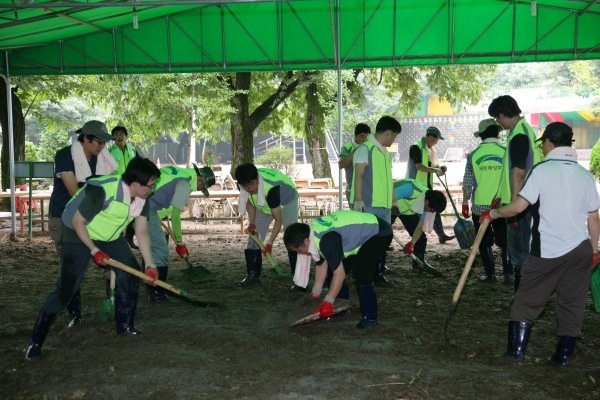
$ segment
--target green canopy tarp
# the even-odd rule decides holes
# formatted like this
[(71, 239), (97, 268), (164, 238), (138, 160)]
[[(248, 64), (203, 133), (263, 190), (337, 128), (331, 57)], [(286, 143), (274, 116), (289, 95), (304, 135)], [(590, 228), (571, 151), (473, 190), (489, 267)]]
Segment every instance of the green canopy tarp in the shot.
[[(340, 50), (340, 68), (360, 68), (481, 63), (496, 63), (593, 59), (600, 58), (600, 6), (596, 1), (539, 0), (533, 8), (530, 1), (472, 0), (343, 0), (339, 2), (323, 0), (255, 1), (166, 1), (104, 2), (34, 0), (23, 2), (0, 0), (0, 51), (8, 52), (8, 72), (12, 75), (134, 73), (155, 73), (335, 69), (338, 65), (335, 48), (339, 22)], [(134, 14), (138, 19), (138, 29), (133, 29)], [(7, 74), (7, 67), (3, 61), (3, 74)]]

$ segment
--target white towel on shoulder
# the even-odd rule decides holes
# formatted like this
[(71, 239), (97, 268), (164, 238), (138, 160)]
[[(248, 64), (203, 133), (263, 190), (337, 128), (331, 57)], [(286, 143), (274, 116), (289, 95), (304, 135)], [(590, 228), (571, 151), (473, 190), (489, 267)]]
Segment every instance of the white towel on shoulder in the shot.
[[(75, 175), (78, 182), (85, 182), (92, 174), (91, 170), (83, 149), (81, 142), (75, 140), (71, 145), (71, 153), (75, 168)], [(96, 175), (110, 175), (119, 167), (113, 156), (104, 147), (97, 157)]]
[(417, 197), (410, 208), (414, 212), (420, 215), (422, 215), (425, 211), (426, 213), (425, 219), (423, 227), (423, 231), (427, 233), (431, 232), (433, 230), (433, 226), (436, 213), (434, 212), (427, 212), (424, 210), (425, 192), (424, 192)]
[(295, 272), (293, 280), (295, 284), (301, 287), (306, 288), (309, 281), (310, 273), (311, 259), (316, 262), (320, 260), (320, 255), (318, 249), (314, 240), (314, 232), (313, 228), (309, 225), (310, 229), (310, 233), (309, 238), (310, 239), (309, 250), (310, 255), (304, 254), (298, 254), (297, 259)]
[(121, 181), (124, 194), (124, 198), (129, 204), (130, 209), (129, 210), (129, 217), (135, 218), (140, 215), (144, 206), (146, 199), (144, 199), (137, 197), (134, 198), (133, 203), (131, 200), (130, 188), (125, 183)]
[[(244, 215), (246, 211), (247, 202), (250, 194), (244, 189), (240, 187), (240, 194), (238, 202), (239, 205), (238, 210), (238, 215)], [(266, 197), (265, 197), (263, 181), (262, 177), (259, 172), (258, 176), (258, 180), (257, 205), (261, 207), (266, 204)]]

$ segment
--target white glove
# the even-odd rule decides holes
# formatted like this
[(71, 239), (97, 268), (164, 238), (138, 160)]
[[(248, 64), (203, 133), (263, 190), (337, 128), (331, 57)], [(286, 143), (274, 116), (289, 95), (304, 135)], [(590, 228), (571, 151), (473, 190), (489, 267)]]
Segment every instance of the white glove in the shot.
[(355, 211), (364, 212), (365, 210), (364, 201), (359, 201), (355, 200), (353, 207), (354, 212)]
[(437, 176), (442, 176), (444, 175), (444, 171), (443, 170), (438, 168), (439, 169), (435, 169), (435, 172)]

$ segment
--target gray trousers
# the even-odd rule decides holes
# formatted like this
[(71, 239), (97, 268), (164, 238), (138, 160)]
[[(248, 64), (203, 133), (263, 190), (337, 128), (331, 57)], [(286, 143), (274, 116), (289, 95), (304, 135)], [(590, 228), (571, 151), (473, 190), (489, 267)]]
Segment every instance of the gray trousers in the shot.
[(163, 266), (168, 266), (169, 252), (169, 248), (161, 223), (156, 211), (150, 210), (148, 222), (148, 230), (150, 238), (152, 256), (156, 266), (158, 267)]
[[(298, 222), (298, 194), (295, 199), (284, 207), (282, 209), (282, 227), (283, 231), (291, 224)], [(273, 216), (269, 214), (265, 214), (257, 208), (256, 213), (256, 219), (255, 223), (261, 239), (264, 242), (268, 232), (269, 226), (273, 220)], [(247, 246), (247, 249), (259, 249), (259, 247), (253, 240), (249, 238)]]
[(557, 336), (565, 336), (580, 337), (591, 276), (590, 268), (593, 254), (592, 246), (590, 240), (586, 240), (564, 256), (550, 259), (537, 257), (529, 255), (522, 268), (520, 285), (515, 295), (515, 301), (510, 314), (510, 321), (533, 323), (545, 307), (547, 300), (555, 287), (557, 289), (555, 302), (556, 316), (558, 325)]

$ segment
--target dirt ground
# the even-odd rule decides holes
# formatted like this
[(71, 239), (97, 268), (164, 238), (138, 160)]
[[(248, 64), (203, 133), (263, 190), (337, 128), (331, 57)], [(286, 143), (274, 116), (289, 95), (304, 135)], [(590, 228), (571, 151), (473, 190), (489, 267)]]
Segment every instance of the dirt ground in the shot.
[[(23, 357), (38, 310), (57, 279), (59, 263), (48, 234), (35, 228), (33, 242), (7, 242), (9, 224), (0, 222), (0, 399), (107, 398), (196, 399), (381, 399), (496, 398), (561, 399), (598, 398), (600, 394), (600, 317), (588, 303), (582, 340), (578, 341), (572, 365), (561, 368), (545, 365), (546, 358), (552, 355), (556, 343), (553, 299), (534, 326), (524, 366), (516, 366), (511, 360), (497, 357), (504, 351), (512, 287), (477, 283), (483, 269), (477, 258), (450, 325), (450, 348), (446, 346), (443, 330), (451, 299), (469, 251), (459, 249), (455, 241), (441, 246), (431, 235), (426, 258), (446, 275), (443, 279), (413, 272), (398, 243), (388, 257), (388, 278), (396, 283), (390, 288), (377, 288), (380, 326), (360, 332), (354, 328), (361, 316), (358, 307), (348, 316), (288, 329), (290, 323), (310, 313), (319, 304), (306, 293), (291, 289), (269, 276), (272, 269), (264, 259), (262, 284), (246, 289), (234, 284), (245, 276), (244, 249), (247, 237), (241, 234), (238, 225), (184, 222), (184, 234), (194, 262), (216, 273), (215, 282), (194, 284), (181, 273), (185, 266), (172, 248), (169, 282), (201, 298), (227, 297), (227, 309), (202, 308), (178, 299), (175, 304), (150, 303), (141, 295), (136, 316), (136, 327), (145, 333), (136, 337), (115, 337), (114, 323), (103, 324), (98, 317), (97, 306), (106, 296), (100, 269), (90, 264), (82, 287), (83, 325), (67, 329), (67, 311), (62, 312), (51, 327), (40, 361), (27, 362)], [(281, 240), (274, 247), (274, 255), (286, 272), (290, 269)], [(403, 242), (409, 237), (398, 223), (395, 231)], [(351, 290), (351, 301), (358, 306), (356, 291)]]

